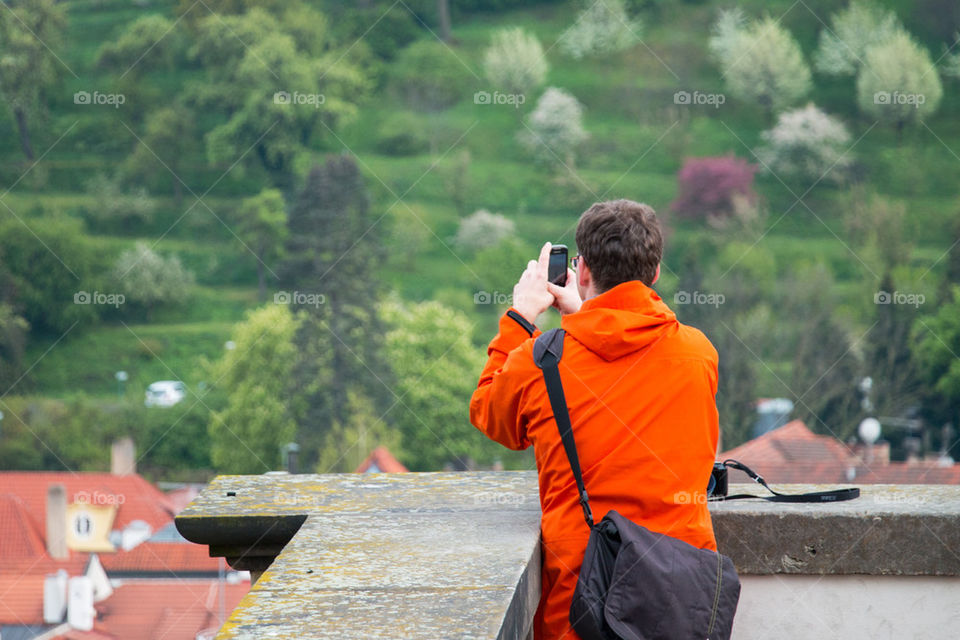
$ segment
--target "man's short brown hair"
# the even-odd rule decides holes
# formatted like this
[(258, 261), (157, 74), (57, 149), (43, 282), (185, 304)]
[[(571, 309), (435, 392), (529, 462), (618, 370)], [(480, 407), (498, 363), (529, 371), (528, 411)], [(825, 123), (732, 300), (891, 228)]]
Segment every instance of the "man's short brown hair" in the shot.
[(590, 270), (594, 284), (598, 292), (604, 292), (622, 283), (633, 280), (640, 280), (649, 287), (653, 284), (663, 251), (663, 238), (661, 229), (654, 210), (648, 205), (624, 199), (593, 204), (580, 218), (576, 232), (577, 249)]

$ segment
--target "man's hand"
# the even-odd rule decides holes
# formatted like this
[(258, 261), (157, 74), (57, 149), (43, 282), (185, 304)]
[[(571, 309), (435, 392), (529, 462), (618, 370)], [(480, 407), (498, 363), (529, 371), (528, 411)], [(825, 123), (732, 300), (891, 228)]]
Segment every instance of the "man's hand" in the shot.
[(534, 324), (538, 316), (549, 307), (554, 304), (555, 296), (548, 288), (548, 272), (551, 243), (543, 244), (538, 260), (531, 260), (513, 290), (513, 308), (532, 324)]
[(568, 268), (567, 273), (566, 283), (564, 287), (548, 282), (547, 289), (555, 299), (552, 306), (558, 310), (563, 315), (579, 311), (582, 303), (576, 281), (577, 276), (575, 272)]

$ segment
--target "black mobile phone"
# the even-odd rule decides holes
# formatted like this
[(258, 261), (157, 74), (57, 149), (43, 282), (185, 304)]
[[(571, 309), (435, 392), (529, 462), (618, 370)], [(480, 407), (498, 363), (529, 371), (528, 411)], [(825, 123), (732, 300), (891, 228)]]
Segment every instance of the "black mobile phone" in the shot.
[(566, 285), (567, 276), (568, 254), (567, 245), (552, 245), (549, 258), (548, 276), (548, 280), (552, 283), (562, 287)]

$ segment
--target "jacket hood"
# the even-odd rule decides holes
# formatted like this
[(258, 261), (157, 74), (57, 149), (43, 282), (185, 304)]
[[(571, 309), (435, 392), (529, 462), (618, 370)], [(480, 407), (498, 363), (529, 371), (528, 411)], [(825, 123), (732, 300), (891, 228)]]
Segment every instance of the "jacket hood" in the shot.
[(677, 330), (678, 323), (674, 314), (655, 291), (639, 281), (630, 281), (619, 285), (583, 303), (579, 312), (562, 317), (561, 327), (586, 348), (606, 361), (612, 361), (649, 346), (668, 334)]

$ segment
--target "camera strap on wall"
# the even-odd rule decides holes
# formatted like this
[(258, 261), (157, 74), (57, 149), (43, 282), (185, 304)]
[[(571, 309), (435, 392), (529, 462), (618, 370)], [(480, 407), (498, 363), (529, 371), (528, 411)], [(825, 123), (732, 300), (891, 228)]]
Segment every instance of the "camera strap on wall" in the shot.
[(860, 488), (847, 488), (798, 494), (783, 494), (772, 489), (767, 483), (764, 478), (742, 463), (732, 459), (722, 461), (723, 466), (743, 471), (753, 480), (771, 492), (772, 496), (758, 496), (750, 494), (738, 494), (730, 496), (719, 496), (711, 497), (711, 500), (722, 501), (751, 498), (767, 500), (773, 502), (796, 503), (808, 503), (835, 502), (851, 500), (860, 496)]

